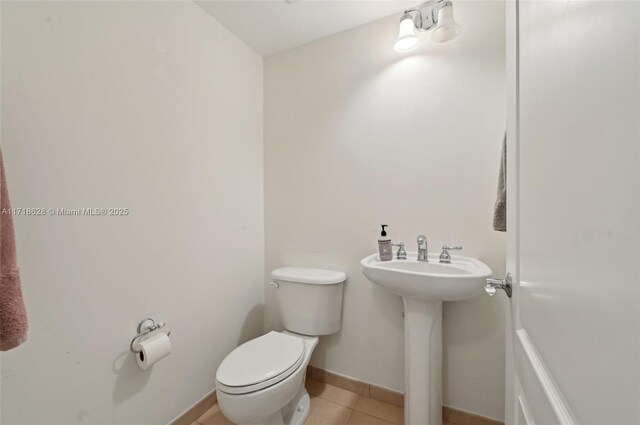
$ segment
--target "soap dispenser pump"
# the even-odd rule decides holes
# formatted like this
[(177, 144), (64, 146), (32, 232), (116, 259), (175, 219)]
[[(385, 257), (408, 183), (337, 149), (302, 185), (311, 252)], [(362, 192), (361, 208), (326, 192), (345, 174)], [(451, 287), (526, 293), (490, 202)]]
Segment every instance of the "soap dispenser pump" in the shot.
[(388, 261), (393, 259), (393, 255), (392, 248), (391, 238), (387, 236), (387, 233), (385, 229), (389, 225), (381, 225), (382, 229), (380, 236), (378, 239), (379, 256), (381, 261)]

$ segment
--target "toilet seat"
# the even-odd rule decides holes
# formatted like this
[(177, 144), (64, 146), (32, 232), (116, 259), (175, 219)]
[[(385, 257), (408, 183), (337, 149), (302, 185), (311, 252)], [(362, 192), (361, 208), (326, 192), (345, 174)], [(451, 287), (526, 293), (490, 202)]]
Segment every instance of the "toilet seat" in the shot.
[(244, 394), (260, 390), (276, 384), (287, 378), (297, 370), (304, 361), (304, 341), (300, 338), (282, 333), (272, 331), (267, 334), (249, 341), (233, 350), (222, 362), (216, 373), (217, 388), (224, 392), (231, 394)]

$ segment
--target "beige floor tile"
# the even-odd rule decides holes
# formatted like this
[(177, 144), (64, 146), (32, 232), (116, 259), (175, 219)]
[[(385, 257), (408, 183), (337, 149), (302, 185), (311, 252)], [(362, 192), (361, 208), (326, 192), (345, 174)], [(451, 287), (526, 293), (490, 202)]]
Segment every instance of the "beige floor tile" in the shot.
[(393, 425), (392, 423), (384, 420), (358, 411), (354, 411), (347, 425)]
[(364, 397), (360, 397), (356, 405), (355, 410), (365, 413), (398, 425), (403, 425), (404, 413), (403, 408), (369, 398)]
[(306, 386), (308, 392), (312, 395), (320, 397), (346, 407), (354, 408), (360, 395), (355, 393), (317, 380), (307, 379)]
[(310, 413), (304, 425), (346, 425), (353, 411), (346, 407), (337, 404), (316, 396), (311, 396), (311, 404)]
[(209, 409), (200, 417), (196, 421), (202, 425), (235, 425), (225, 417), (220, 410), (219, 406), (216, 404)]

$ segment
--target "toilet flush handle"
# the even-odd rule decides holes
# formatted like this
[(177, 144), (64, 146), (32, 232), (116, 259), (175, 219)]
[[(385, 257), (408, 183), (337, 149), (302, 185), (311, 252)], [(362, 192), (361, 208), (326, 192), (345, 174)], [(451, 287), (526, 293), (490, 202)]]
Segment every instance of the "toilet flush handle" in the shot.
[(272, 287), (277, 288), (279, 288), (279, 286), (278, 282), (272, 281), (269, 282), (269, 283)]

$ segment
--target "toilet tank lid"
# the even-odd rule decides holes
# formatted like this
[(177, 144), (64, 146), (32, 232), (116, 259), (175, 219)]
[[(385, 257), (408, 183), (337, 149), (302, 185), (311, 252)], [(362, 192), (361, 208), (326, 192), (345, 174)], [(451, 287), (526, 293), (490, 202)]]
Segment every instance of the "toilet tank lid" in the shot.
[(283, 267), (274, 270), (271, 275), (272, 279), (277, 280), (300, 283), (321, 285), (326, 284), (335, 284), (343, 282), (346, 280), (346, 275), (342, 272), (310, 268), (287, 267)]

